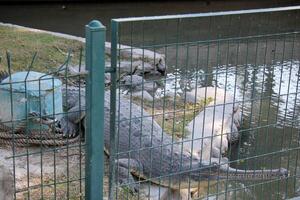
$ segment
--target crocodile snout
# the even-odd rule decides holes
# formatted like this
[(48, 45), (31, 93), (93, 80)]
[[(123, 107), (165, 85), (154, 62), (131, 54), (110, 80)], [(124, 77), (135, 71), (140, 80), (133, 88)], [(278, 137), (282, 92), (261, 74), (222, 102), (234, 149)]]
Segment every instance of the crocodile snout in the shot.
[(166, 64), (165, 63), (161, 58), (158, 63), (156, 65), (156, 70), (163, 76), (167, 75), (166, 74)]
[(278, 171), (278, 175), (283, 178), (287, 178), (289, 175), (289, 171), (288, 170), (284, 168), (280, 168)]

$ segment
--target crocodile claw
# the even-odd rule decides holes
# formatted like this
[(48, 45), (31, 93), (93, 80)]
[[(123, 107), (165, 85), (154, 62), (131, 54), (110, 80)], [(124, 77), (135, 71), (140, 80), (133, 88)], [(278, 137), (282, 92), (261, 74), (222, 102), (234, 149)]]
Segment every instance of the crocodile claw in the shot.
[[(0, 82), (9, 76), (9, 73), (6, 71), (0, 70)], [(0, 60), (1, 60), (1, 59), (0, 58)]]
[(138, 184), (137, 184), (133, 182), (129, 183), (125, 182), (124, 183), (121, 181), (119, 181), (119, 184), (125, 184), (127, 185), (122, 187), (126, 189), (127, 189), (131, 192), (134, 193), (138, 193), (139, 192), (139, 188)]
[(57, 121), (55, 117), (47, 116), (42, 116), (37, 112), (33, 112), (35, 111), (31, 112), (28, 114), (30, 118), (31, 119), (37, 123), (40, 123), (45, 125), (49, 125), (49, 126), (56, 123), (56, 121)]
[(60, 127), (60, 132), (64, 135), (62, 136), (72, 138), (76, 136), (77, 136), (78, 132), (78, 125), (70, 121), (69, 121), (67, 117), (62, 117), (60, 121), (58, 122)]

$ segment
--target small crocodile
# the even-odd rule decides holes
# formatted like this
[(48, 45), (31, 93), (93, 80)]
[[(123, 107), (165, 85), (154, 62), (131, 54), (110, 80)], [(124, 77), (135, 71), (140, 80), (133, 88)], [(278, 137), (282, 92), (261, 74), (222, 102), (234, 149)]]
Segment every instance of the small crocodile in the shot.
[[(193, 188), (198, 187), (199, 181), (224, 179), (233, 180), (257, 180), (283, 178), (288, 176), (288, 172), (285, 168), (262, 170), (245, 170), (229, 167), (227, 158), (219, 158), (209, 161), (201, 160), (182, 148), (182, 142), (177, 141), (170, 135), (164, 132), (157, 122), (143, 109), (126, 98), (118, 96), (116, 106), (116, 117), (118, 126), (116, 133), (118, 154), (116, 163), (118, 175), (116, 175), (117, 179), (120, 183), (128, 186), (132, 189), (137, 189), (135, 184), (133, 176), (153, 182), (153, 183), (175, 189)], [(81, 95), (79, 95), (79, 89), (70, 87), (62, 92), (66, 98), (65, 105), (69, 110), (70, 113), (62, 118), (60, 122), (61, 129), (67, 136), (75, 136), (78, 132), (79, 124), (85, 117), (85, 101), (84, 90), (81, 90)], [(106, 91), (105, 94), (104, 140), (105, 146), (105, 152), (109, 155), (110, 143), (110, 92)], [(211, 149), (205, 149), (202, 151), (208, 151)]]

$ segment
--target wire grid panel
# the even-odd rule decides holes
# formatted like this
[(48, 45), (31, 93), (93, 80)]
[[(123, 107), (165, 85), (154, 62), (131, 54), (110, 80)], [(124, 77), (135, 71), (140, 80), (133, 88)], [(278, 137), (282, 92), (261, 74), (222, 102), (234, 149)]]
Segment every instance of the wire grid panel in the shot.
[[(1, 144), (1, 166), (5, 171), (7, 177), (1, 180), (1, 184), (7, 185), (6, 189), (7, 195), (13, 194), (13, 196), (5, 196), (4, 199), (84, 199), (84, 179), (85, 147), (82, 143), (84, 136), (84, 132), (78, 127), (84, 127), (80, 121), (75, 135), (63, 135), (61, 123), (68, 115), (85, 112), (85, 90), (82, 76), (69, 73), (70, 53), (64, 64), (48, 74), (39, 73), (31, 71), (33, 61), (28, 71), (12, 73), (14, 67), (10, 65), (10, 57), (9, 53), (7, 57), (9, 74), (2, 74), (0, 86), (1, 88), (0, 96), (2, 105), (1, 112), (0, 142)], [(81, 70), (81, 55), (79, 65), (77, 60), (77, 70)], [(76, 104), (78, 109), (71, 111), (67, 111)]]
[(197, 199), (207, 198), (250, 199), (283, 199), (297, 196), (299, 189), (298, 169), (299, 131), (299, 99), (298, 95), (300, 38), (299, 7), (182, 15), (118, 19), (112, 20), (112, 68), (117, 71), (112, 76), (111, 96), (110, 163), (111, 170), (110, 199), (179, 199), (183, 197)]

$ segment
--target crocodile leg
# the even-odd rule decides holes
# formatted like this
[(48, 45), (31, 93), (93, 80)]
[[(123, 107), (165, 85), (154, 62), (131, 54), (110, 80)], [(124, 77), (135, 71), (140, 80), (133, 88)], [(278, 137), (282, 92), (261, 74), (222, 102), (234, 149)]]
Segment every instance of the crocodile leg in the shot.
[(84, 123), (82, 124), (86, 123), (81, 121), (85, 118), (85, 105), (80, 106), (78, 105), (68, 110), (68, 114), (67, 112), (64, 117), (63, 116), (59, 122), (59, 123), (61, 127), (61, 131), (62, 131), (64, 136), (67, 137), (74, 137), (78, 135), (79, 133), (80, 122)]
[(76, 136), (76, 133), (77, 135), (79, 129), (77, 128), (79, 127), (78, 124), (75, 123), (68, 119), (68, 116), (63, 116), (65, 117), (62, 117), (60, 121), (59, 120), (60, 129), (65, 137), (69, 137)]

